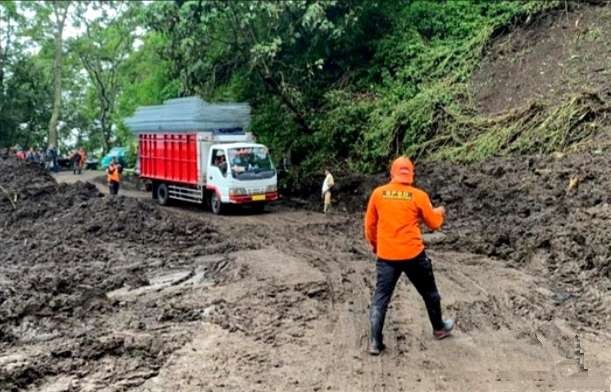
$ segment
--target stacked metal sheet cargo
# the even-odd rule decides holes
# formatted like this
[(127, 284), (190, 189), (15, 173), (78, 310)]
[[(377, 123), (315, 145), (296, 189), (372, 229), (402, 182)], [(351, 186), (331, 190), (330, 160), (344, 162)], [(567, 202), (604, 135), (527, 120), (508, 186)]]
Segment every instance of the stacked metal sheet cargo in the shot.
[(167, 100), (161, 105), (139, 107), (133, 115), (125, 120), (125, 124), (133, 133), (168, 132), (209, 131), (236, 129), (247, 130), (250, 124), (250, 106), (246, 103), (210, 104), (198, 97), (187, 97)]

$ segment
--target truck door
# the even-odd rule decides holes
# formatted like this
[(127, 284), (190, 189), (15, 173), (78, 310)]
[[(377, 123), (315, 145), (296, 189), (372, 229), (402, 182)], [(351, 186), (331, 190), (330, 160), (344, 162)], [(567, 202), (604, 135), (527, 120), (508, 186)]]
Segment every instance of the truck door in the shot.
[(216, 192), (221, 196), (222, 201), (227, 201), (228, 197), (228, 183), (229, 179), (228, 174), (228, 166), (226, 152), (224, 149), (213, 149), (209, 158), (207, 174), (208, 173), (207, 183), (211, 188), (214, 187)]

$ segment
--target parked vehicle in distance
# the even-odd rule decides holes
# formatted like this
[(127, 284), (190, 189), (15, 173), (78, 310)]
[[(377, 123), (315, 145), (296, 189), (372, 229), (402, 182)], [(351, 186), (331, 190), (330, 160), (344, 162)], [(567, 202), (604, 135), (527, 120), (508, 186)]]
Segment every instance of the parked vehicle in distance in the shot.
[(122, 166), (126, 166), (127, 162), (127, 148), (123, 147), (113, 147), (107, 154), (100, 159), (100, 167), (103, 171), (108, 167), (111, 162), (113, 157), (117, 159), (117, 160)]

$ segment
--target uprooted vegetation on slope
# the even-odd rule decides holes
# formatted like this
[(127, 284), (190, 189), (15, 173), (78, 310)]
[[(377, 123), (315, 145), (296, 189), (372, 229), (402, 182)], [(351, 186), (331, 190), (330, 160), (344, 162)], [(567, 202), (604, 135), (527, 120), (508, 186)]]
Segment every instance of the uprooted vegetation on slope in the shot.
[[(610, 42), (603, 32), (611, 30), (611, 4), (602, 2), (598, 5), (574, 2), (537, 2), (538, 8), (514, 10), (511, 18), (497, 20), (484, 13), (472, 15), (472, 24), (449, 23), (432, 39), (426, 40), (419, 24), (409, 19), (419, 6), (417, 2), (405, 9), (405, 18), (397, 22), (397, 30), (382, 41), (379, 48), (388, 60), (384, 63), (385, 87), (366, 92), (332, 91), (327, 94), (322, 119), (317, 122), (323, 129), (315, 136), (334, 149), (326, 155), (352, 148), (349, 159), (340, 159), (337, 166), (358, 171), (376, 172), (383, 168), (393, 157), (402, 153), (421, 159), (472, 162), (499, 155), (534, 154), (608, 149), (611, 130)], [(460, 7), (437, 9), (431, 6), (429, 11), (439, 19), (453, 21)], [(304, 168), (303, 178), (309, 176)]]
[(611, 29), (611, 5), (579, 5), (571, 4), (572, 10), (559, 9), (538, 14), (528, 18), (528, 23), (521, 24), (490, 40), (485, 50), (481, 63), (475, 70), (468, 86), (463, 85), (464, 91), (457, 92), (458, 104), (439, 105), (432, 115), (431, 130), (426, 139), (409, 147), (406, 152), (413, 156), (427, 156), (436, 160), (474, 161), (497, 155), (547, 153), (556, 151), (601, 150), (609, 146), (608, 138), (611, 130), (611, 61), (611, 43), (603, 32)]
[(476, 161), (497, 155), (536, 153), (548, 153), (556, 151), (570, 151), (600, 148), (592, 140), (604, 135), (602, 127), (607, 125), (607, 116), (611, 111), (609, 104), (609, 97), (593, 93), (582, 93), (569, 97), (558, 105), (540, 102), (531, 102), (525, 107), (493, 117), (483, 117), (445, 110), (440, 114), (440, 118), (444, 118), (444, 130), (433, 136), (426, 142), (407, 149), (410, 155), (418, 157), (426, 150), (434, 151), (428, 157), (433, 160)]

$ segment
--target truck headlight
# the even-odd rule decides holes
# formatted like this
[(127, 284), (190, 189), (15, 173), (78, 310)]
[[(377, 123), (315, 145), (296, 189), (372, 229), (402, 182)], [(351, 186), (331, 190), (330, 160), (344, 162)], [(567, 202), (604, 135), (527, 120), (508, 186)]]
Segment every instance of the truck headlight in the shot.
[(245, 188), (239, 187), (237, 188), (230, 188), (229, 191), (229, 195), (232, 196), (237, 196), (246, 195), (248, 194)]
[(278, 192), (277, 191), (277, 185), (270, 185), (266, 187), (266, 193)]

